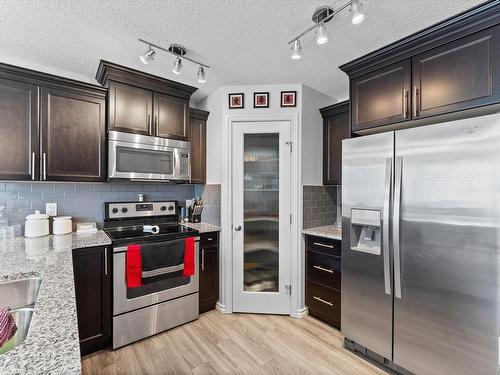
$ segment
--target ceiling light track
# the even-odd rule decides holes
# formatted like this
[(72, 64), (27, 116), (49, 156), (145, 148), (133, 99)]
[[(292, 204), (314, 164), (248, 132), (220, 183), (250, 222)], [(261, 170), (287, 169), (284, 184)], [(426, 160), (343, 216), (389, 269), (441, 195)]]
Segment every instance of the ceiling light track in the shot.
[(153, 61), (156, 55), (155, 49), (161, 50), (174, 56), (175, 56), (172, 72), (179, 75), (181, 72), (183, 66), (182, 61), (185, 60), (195, 64), (199, 66), (198, 71), (198, 82), (203, 83), (207, 82), (206, 75), (206, 69), (211, 68), (205, 64), (185, 56), (187, 51), (186, 48), (181, 45), (177, 44), (171, 44), (169, 48), (165, 48), (154, 43), (147, 41), (143, 39), (139, 38), (138, 40), (142, 43), (148, 45), (148, 50), (143, 54), (139, 56), (141, 61), (145, 64), (148, 64)]
[(331, 6), (323, 6), (315, 10), (313, 14), (312, 19), (315, 24), (306, 29), (287, 43), (292, 45), (292, 50), (291, 59), (300, 59), (301, 55), (300, 54), (301, 48), (300, 38), (312, 31), (315, 30), (317, 34), (316, 41), (318, 45), (326, 44), (328, 40), (325, 23), (332, 21), (333, 17), (350, 6), (351, 18), (351, 22), (354, 24), (359, 24), (366, 18), (362, 12), (362, 4), (360, 0), (350, 0), (334, 10)]

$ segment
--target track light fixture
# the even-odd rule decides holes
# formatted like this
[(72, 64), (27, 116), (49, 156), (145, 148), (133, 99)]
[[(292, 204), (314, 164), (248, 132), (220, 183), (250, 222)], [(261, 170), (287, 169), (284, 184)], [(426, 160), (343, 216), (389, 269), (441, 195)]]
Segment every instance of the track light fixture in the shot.
[(362, 11), (362, 4), (360, 0), (350, 0), (339, 7), (335, 9), (329, 6), (324, 6), (317, 9), (313, 14), (312, 19), (315, 24), (311, 26), (288, 42), (289, 45), (292, 44), (292, 48), (291, 59), (301, 59), (300, 51), (301, 49), (300, 38), (314, 30), (316, 31), (316, 43), (320, 45), (328, 43), (328, 37), (325, 23), (331, 21), (335, 15), (347, 8), (350, 7), (351, 17), (351, 22), (354, 24), (358, 24), (364, 21), (365, 17)]
[(207, 82), (206, 71), (209, 67), (208, 65), (204, 64), (192, 59), (185, 56), (187, 51), (186, 48), (181, 45), (175, 44), (171, 44), (168, 49), (157, 45), (142, 39), (139, 39), (140, 42), (148, 45), (148, 50), (143, 54), (139, 56), (141, 61), (145, 64), (148, 64), (153, 61), (156, 54), (156, 52), (153, 47), (173, 55), (175, 56), (172, 72), (179, 75), (181, 73), (183, 65), (183, 60), (191, 62), (197, 65), (199, 65), (197, 77), (198, 77), (198, 82), (203, 83)]

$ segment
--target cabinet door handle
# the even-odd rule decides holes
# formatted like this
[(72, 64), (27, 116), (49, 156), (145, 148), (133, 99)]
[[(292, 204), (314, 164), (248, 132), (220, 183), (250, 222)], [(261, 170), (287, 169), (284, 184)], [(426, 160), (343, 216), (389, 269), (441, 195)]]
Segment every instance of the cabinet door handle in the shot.
[(320, 302), (322, 302), (322, 303), (330, 306), (333, 307), (333, 303), (322, 299), (322, 298), (315, 296), (313, 296), (314, 299)]
[(108, 273), (108, 248), (105, 248), (104, 253), (104, 273), (107, 277)]
[(419, 97), (419, 91), (417, 87), (418, 86), (414, 86), (413, 105), (413, 109), (414, 109), (413, 113), (413, 117), (418, 117), (419, 107), (418, 99)]
[(405, 88), (403, 91), (403, 118), (406, 119), (408, 118), (408, 92)]
[(155, 130), (157, 137), (159, 134), (159, 125), (158, 118), (159, 117), (155, 116)]
[(335, 247), (332, 245), (316, 242), (312, 243), (317, 246), (326, 247), (324, 248), (329, 248), (333, 249)]
[(35, 161), (36, 156), (34, 151), (32, 154), (31, 165), (31, 176), (32, 180), (35, 180), (35, 168), (36, 170)]
[(202, 249), (202, 260), (201, 264), (202, 262), (201, 267), (202, 271), (204, 271), (204, 263), (205, 255), (205, 251), (206, 250)]
[(313, 268), (329, 273), (334, 274), (334, 271), (330, 269), (325, 268), (317, 265), (314, 265)]
[(43, 154), (43, 180), (46, 180), (47, 178), (47, 167), (46, 163), (47, 165), (47, 159), (45, 151)]
[(147, 119), (148, 132), (151, 136), (152, 133), (151, 124), (151, 116), (152, 115), (148, 114)]

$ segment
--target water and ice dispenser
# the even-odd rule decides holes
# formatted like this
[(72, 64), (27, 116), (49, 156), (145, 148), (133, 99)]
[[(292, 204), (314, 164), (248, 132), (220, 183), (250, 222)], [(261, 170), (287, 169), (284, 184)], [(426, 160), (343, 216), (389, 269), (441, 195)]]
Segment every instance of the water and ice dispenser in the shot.
[(351, 209), (350, 246), (351, 250), (377, 255), (381, 255), (381, 213), (379, 210), (365, 209)]

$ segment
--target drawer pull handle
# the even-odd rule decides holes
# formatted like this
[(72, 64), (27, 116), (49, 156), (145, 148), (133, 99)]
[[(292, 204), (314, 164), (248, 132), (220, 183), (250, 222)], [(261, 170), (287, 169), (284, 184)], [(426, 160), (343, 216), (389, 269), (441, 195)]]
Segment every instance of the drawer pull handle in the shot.
[(332, 307), (333, 307), (333, 303), (331, 302), (326, 301), (319, 297), (315, 296), (313, 296), (314, 299), (323, 303)]
[(318, 242), (314, 242), (313, 244), (317, 246), (319, 246), (333, 249), (335, 247), (332, 245), (326, 244)]
[(313, 268), (326, 272), (333, 274), (334, 274), (334, 271), (330, 269), (325, 268), (320, 266), (314, 265)]

